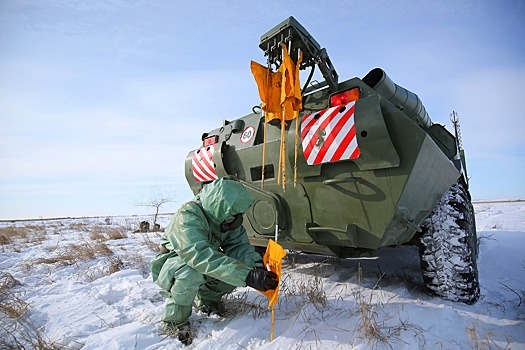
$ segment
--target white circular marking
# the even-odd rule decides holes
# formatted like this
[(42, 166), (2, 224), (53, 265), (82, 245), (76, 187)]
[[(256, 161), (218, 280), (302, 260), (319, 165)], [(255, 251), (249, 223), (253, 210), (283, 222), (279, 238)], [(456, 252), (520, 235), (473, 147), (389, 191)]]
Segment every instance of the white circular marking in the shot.
[(247, 143), (252, 140), (255, 135), (255, 128), (252, 126), (248, 126), (250, 127), (245, 128), (241, 135), (240, 139), (242, 143)]

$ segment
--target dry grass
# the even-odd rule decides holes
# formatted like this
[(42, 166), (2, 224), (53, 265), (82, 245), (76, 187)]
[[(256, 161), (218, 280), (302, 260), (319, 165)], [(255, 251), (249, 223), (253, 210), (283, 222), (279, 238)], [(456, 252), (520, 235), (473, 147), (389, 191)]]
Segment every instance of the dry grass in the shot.
[(33, 349), (40, 350), (59, 350), (70, 349), (70, 348), (53, 341), (49, 340), (43, 329), (34, 324), (29, 318), (21, 317), (21, 318), (0, 324), (0, 334), (3, 334), (0, 338), (0, 348), (7, 350)]
[[(368, 293), (368, 296), (365, 295), (365, 291), (362, 287), (358, 287), (353, 293), (357, 307), (357, 314), (359, 318), (357, 329), (361, 336), (368, 341), (368, 347), (374, 349), (380, 346), (392, 348), (389, 342), (390, 337), (383, 322), (378, 322), (378, 306), (373, 301), (374, 294), (372, 290)], [(359, 265), (357, 281), (360, 286), (362, 282), (362, 271)], [(371, 289), (376, 289), (379, 284), (379, 280), (378, 280), (375, 287)]]
[(263, 297), (258, 298), (253, 302), (248, 301), (248, 292), (244, 291), (246, 292), (239, 294), (240, 293), (229, 294), (224, 297), (223, 300), (225, 308), (225, 317), (234, 317), (240, 315), (244, 315), (251, 314), (254, 319), (265, 317), (270, 313), (267, 303), (267, 299)]
[(106, 258), (102, 267), (95, 266), (87, 269), (82, 274), (82, 275), (86, 281), (91, 282), (96, 280), (102, 277), (107, 276), (119, 271), (123, 268), (124, 264), (121, 259), (117, 256), (111, 256)]
[(126, 231), (122, 228), (110, 228), (107, 233), (109, 239), (114, 240), (123, 239), (128, 237)]
[[(68, 243), (68, 237), (60, 237), (50, 246), (42, 246), (42, 252), (47, 254), (23, 263), (19, 267), (26, 271), (48, 265), (50, 270), (59, 267), (74, 265), (84, 261), (94, 261), (91, 266), (82, 270), (81, 277), (93, 280), (120, 271), (124, 266), (124, 262), (107, 246), (106, 241), (127, 238), (127, 233), (123, 228), (115, 227), (94, 226), (83, 223), (76, 223), (53, 228), (36, 225), (0, 227), (0, 248), (15, 251), (24, 250), (28, 243), (42, 244), (49, 239), (49, 234), (68, 234), (67, 230), (73, 229), (78, 232), (87, 232), (89, 236), (86, 240), (81, 238), (74, 244)], [(41, 350), (66, 349), (67, 347), (49, 340), (41, 326), (34, 323), (31, 318), (31, 306), (23, 300), (20, 283), (11, 275), (0, 271), (0, 349), (37, 349)], [(136, 259), (136, 264), (143, 270), (147, 264), (141, 255), (141, 260)], [(97, 258), (103, 258), (99, 262), (93, 260)]]
[[(353, 287), (340, 286), (328, 295), (325, 289), (322, 269), (325, 261), (313, 267), (312, 272), (303, 276), (295, 274), (293, 278), (285, 273), (281, 285), (281, 297), (279, 301), (279, 308), (286, 311), (288, 315), (302, 320), (304, 328), (301, 334), (316, 341), (316, 346), (321, 346), (321, 338), (318, 326), (320, 322), (328, 326), (333, 318), (343, 317), (355, 320), (356, 324), (355, 329), (341, 329), (335, 324), (333, 329), (354, 337), (350, 342), (360, 343), (364, 341), (365, 347), (371, 349), (392, 349), (400, 345), (416, 344), (420, 348), (426, 348), (425, 331), (420, 326), (390, 314), (389, 304), (394, 297), (386, 298), (387, 294), (381, 291), (379, 286), (382, 279), (382, 273), (367, 274), (366, 284), (363, 280), (363, 272), (360, 265), (357, 269), (356, 280), (357, 286)], [(364, 288), (363, 283), (370, 286)], [(354, 303), (351, 298), (347, 296), (353, 296)]]
[(88, 231), (89, 225), (85, 223), (81, 222), (75, 222), (69, 224), (68, 229), (75, 231)]
[(148, 234), (144, 233), (143, 235), (142, 233), (142, 244), (144, 245), (152, 252), (158, 253), (160, 251), (159, 240), (153, 240)]
[[(413, 332), (419, 343), (424, 343), (423, 330), (419, 327), (402, 320), (397, 321), (388, 315), (386, 309), (388, 302), (381, 302), (379, 286), (380, 275), (375, 286), (370, 289), (362, 287), (341, 294), (328, 296), (325, 289), (322, 271), (316, 267), (311, 275), (283, 275), (279, 304), (288, 314), (296, 313), (307, 324), (303, 336), (313, 336), (321, 342), (316, 325), (327, 317), (325, 311), (329, 310), (339, 317), (343, 314), (347, 317), (356, 319), (357, 326), (354, 334), (367, 342), (368, 348), (392, 348), (392, 341), (402, 341), (401, 336), (405, 331)], [(35, 259), (27, 264), (28, 268), (34, 268), (40, 265), (53, 265), (48, 268), (74, 265), (80, 262), (103, 258), (92, 263), (79, 265), (88, 267), (78, 274), (90, 282), (126, 268), (138, 268), (145, 277), (150, 273), (149, 261), (141, 254), (135, 250), (128, 250), (123, 261), (106, 245), (107, 241), (128, 238), (128, 232), (125, 228), (116, 226), (79, 224), (69, 224), (69, 228), (75, 227), (75, 237), (83, 237), (75, 244), (67, 244), (65, 240), (59, 239), (54, 250), (45, 257)], [(28, 318), (29, 305), (10, 292), (8, 286), (16, 285), (17, 281), (10, 275), (2, 273), (0, 295), (0, 349), (30, 348), (41, 349), (56, 349), (57, 345), (46, 340), (43, 330), (36, 327)], [(255, 318), (269, 317), (268, 301), (263, 295), (255, 297), (247, 291), (224, 296), (227, 318), (249, 313)], [(45, 228), (36, 226), (0, 228), (0, 244), (9, 244), (16, 239), (30, 241), (30, 237), (47, 237)], [(159, 252), (159, 233), (143, 233), (140, 244), (153, 252)], [(475, 331), (470, 331), (469, 337), (474, 343), (490, 344), (488, 340), (479, 340), (479, 335)], [(360, 286), (362, 281), (361, 276), (362, 272), (359, 266), (357, 282)], [(116, 243), (115, 248), (125, 250), (125, 245)], [(3, 322), (2, 317), (8, 317), (11, 323)], [(353, 295), (355, 304), (345, 296)], [(348, 333), (352, 336), (353, 330), (340, 330)], [(479, 349), (490, 349), (490, 347), (479, 347)], [(67, 230), (66, 224), (61, 230)]]
[(29, 230), (27, 227), (21, 227), (7, 226), (9, 227), (4, 227), (0, 228), (0, 235), (2, 243), (3, 244), (8, 244), (13, 242), (14, 240), (19, 239), (23, 239), (27, 238)]
[[(380, 275), (373, 288), (367, 290), (361, 287), (359, 287), (352, 292), (357, 306), (357, 314), (359, 318), (358, 322), (357, 329), (361, 337), (367, 341), (368, 348), (372, 349), (383, 348), (393, 349), (391, 342), (396, 341), (402, 342), (401, 335), (405, 332), (410, 331), (414, 333), (414, 337), (420, 346), (425, 345), (424, 330), (420, 326), (410, 323), (406, 320), (399, 319), (396, 325), (389, 325), (387, 322), (394, 318), (388, 314), (386, 310), (389, 300), (383, 301), (379, 285), (382, 276)], [(360, 286), (362, 282), (362, 269), (359, 265), (357, 279)]]
[(150, 267), (149, 260), (148, 260), (141, 254), (137, 252), (132, 252), (127, 254), (126, 253), (126, 257), (129, 262), (127, 265), (136, 268), (140, 271), (142, 276), (145, 278), (150, 274)]
[(30, 305), (16, 295), (13, 289), (21, 284), (11, 275), (4, 272), (0, 272), (0, 349), (32, 349), (45, 350), (64, 349), (64, 347), (48, 340), (42, 328), (37, 327), (28, 316)]
[(0, 245), (6, 245), (11, 243), (12, 242), (12, 238), (9, 235), (2, 231), (0, 231)]
[(26, 270), (29, 270), (40, 264), (48, 264), (58, 266), (70, 266), (82, 261), (87, 261), (103, 256), (110, 256), (114, 254), (112, 250), (103, 242), (95, 242), (93, 243), (85, 242), (81, 244), (71, 244), (63, 248), (56, 248), (57, 255), (49, 257), (35, 259), (24, 264), (22, 268)]
[(291, 279), (289, 274), (282, 279), (280, 289), (283, 295), (287, 297), (292, 296), (299, 296), (305, 304), (312, 305), (319, 311), (325, 309), (327, 305), (327, 296), (324, 287), (322, 278), (317, 273), (313, 276), (305, 276), (305, 278), (297, 279)]
[(90, 239), (94, 241), (106, 241), (107, 239), (103, 231), (105, 231), (99, 228), (101, 227), (95, 227), (91, 230), (90, 231)]
[(74, 245), (76, 244), (69, 245), (66, 249), (66, 254), (78, 256), (78, 261), (84, 260), (88, 260), (93, 259), (100, 256), (108, 256), (113, 254), (112, 250), (104, 243), (99, 242), (92, 244), (88, 243), (87, 241), (82, 244)]
[[(22, 271), (29, 271), (43, 265), (53, 265), (55, 268), (74, 265), (80, 262), (93, 260), (102, 257), (106, 258), (103, 268), (98, 267), (88, 268), (83, 275), (90, 281), (115, 272), (121, 270), (124, 265), (122, 261), (108, 246), (105, 241), (122, 239), (128, 237), (125, 229), (118, 227), (114, 228), (97, 225), (90, 226), (84, 223), (74, 223), (64, 227), (61, 229), (69, 229), (73, 228), (78, 231), (82, 230), (89, 233), (89, 240), (83, 240), (79, 243), (64, 245), (64, 241), (59, 239), (54, 247), (46, 247), (46, 250), (50, 252), (49, 256), (38, 258), (25, 262), (21, 265)], [(38, 226), (26, 226), (24, 227), (9, 227), (2, 230), (2, 234), (10, 238), (10, 243), (15, 239), (25, 239), (27, 242), (31, 236), (41, 237), (41, 244), (47, 237), (45, 230)], [(143, 269), (144, 264), (142, 263), (140, 268)]]
[(94, 241), (100, 241), (115, 240), (127, 238), (128, 236), (125, 229), (121, 227), (111, 227), (95, 226), (88, 229), (90, 239)]
[(121, 259), (117, 256), (113, 256), (108, 258), (108, 274), (112, 274), (121, 270), (124, 264), (123, 263)]
[(11, 290), (15, 287), (21, 284), (10, 274), (1, 271), (0, 276), (0, 314), (14, 319), (22, 317), (26, 312), (30, 306), (26, 302), (16, 296)]
[[(279, 309), (294, 312), (307, 306), (313, 305), (316, 310), (320, 311), (328, 307), (328, 303), (327, 296), (323, 288), (323, 281), (321, 277), (317, 276), (306, 276), (300, 279), (294, 279), (287, 275), (283, 275), (280, 287)], [(250, 314), (255, 318), (266, 317), (270, 312), (268, 305), (268, 299), (262, 295), (258, 296), (252, 301), (248, 300), (249, 292), (235, 293), (224, 296), (224, 301), (226, 312), (226, 316), (231, 317), (243, 314)]]
[(512, 340), (505, 336), (505, 341), (500, 341), (496, 338), (501, 338), (501, 336), (489, 331), (483, 334), (480, 333), (476, 326), (472, 325), (466, 329), (469, 344), (472, 350), (478, 350), (509, 349), (513, 348), (511, 347)]
[(21, 241), (25, 243), (41, 243), (48, 238), (47, 237), (45, 226), (29, 225), (28, 226), (20, 227), (11, 226), (5, 227), (0, 227), (0, 245), (7, 245), (15, 242), (16, 241)]

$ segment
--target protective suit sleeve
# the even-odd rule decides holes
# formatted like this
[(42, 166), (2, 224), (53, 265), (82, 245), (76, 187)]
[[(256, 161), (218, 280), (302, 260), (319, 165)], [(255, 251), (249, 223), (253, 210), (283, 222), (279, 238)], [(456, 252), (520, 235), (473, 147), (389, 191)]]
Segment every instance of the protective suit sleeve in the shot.
[(248, 238), (245, 228), (242, 226), (233, 231), (229, 231), (227, 237), (224, 241), (221, 246), (225, 254), (229, 256), (235, 257), (251, 267), (263, 267), (263, 260), (260, 254), (256, 252), (254, 247), (250, 244)]
[(238, 287), (246, 286), (246, 279), (251, 267), (241, 261), (226, 255), (218, 251), (211, 243), (211, 231), (206, 217), (198, 205), (190, 202), (184, 205), (174, 217), (167, 229), (165, 236), (171, 243), (178, 256), (188, 265), (200, 273)]

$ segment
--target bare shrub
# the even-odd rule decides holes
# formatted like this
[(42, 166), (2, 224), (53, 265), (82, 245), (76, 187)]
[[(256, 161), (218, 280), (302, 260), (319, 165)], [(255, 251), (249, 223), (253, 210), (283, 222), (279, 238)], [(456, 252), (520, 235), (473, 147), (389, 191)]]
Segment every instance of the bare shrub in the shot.
[(154, 230), (156, 231), (160, 230), (160, 226), (157, 222), (158, 215), (161, 207), (168, 203), (174, 202), (173, 197), (165, 195), (166, 194), (161, 193), (160, 189), (156, 188), (154, 193), (150, 193), (150, 199), (145, 201), (143, 200), (135, 205), (139, 206), (150, 207), (155, 208), (155, 212), (153, 222), (153, 227), (157, 229)]
[(142, 234), (142, 243), (151, 251), (156, 253), (160, 252), (160, 248), (159, 243), (160, 242), (152, 240), (150, 236), (147, 234)]

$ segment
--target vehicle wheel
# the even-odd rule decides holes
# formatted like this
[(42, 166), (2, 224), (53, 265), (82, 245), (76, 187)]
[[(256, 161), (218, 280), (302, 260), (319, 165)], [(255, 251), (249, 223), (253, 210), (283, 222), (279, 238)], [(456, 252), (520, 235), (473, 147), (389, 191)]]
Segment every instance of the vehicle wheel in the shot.
[(479, 299), (480, 293), (477, 264), (478, 246), (474, 215), (474, 211), (468, 191), (462, 182), (458, 182), (451, 187), (438, 204), (431, 216), (423, 222), (420, 243), (420, 255), (423, 278), (427, 289), (430, 293), (452, 301), (459, 301), (469, 304), (473, 304)]

